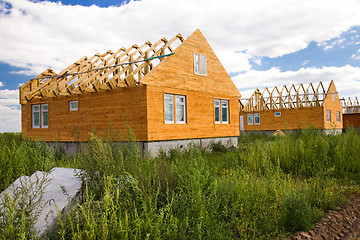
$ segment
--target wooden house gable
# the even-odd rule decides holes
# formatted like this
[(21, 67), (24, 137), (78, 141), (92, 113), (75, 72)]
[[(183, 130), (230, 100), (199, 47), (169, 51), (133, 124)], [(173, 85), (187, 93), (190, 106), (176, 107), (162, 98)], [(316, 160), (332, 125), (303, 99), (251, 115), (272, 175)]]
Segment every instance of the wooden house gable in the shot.
[(200, 30), (196, 30), (193, 34), (188, 37), (180, 46), (176, 48), (173, 55), (166, 58), (149, 74), (141, 80), (142, 84), (171, 88), (194, 91), (211, 93), (215, 93), (221, 96), (241, 96), (238, 90), (212, 49)]

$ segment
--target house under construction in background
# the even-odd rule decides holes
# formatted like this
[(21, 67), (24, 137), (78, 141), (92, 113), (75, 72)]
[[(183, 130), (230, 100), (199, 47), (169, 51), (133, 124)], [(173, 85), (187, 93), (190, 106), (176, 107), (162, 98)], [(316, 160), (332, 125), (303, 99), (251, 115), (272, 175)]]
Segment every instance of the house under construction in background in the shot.
[(353, 127), (355, 129), (360, 130), (360, 106), (358, 98), (356, 96), (353, 100), (349, 97), (348, 99), (341, 99), (341, 102), (343, 106), (343, 118), (344, 128), (349, 128)]
[(57, 74), (50, 68), (20, 87), (20, 101), (22, 108), (22, 133), (34, 139), (38, 138), (49, 142), (58, 141), (69, 143), (89, 140), (89, 132), (105, 133), (110, 127), (115, 131), (127, 131), (127, 124), (134, 133), (142, 151), (157, 154), (160, 148), (167, 149), (178, 146), (182, 147), (189, 143), (193, 143), (205, 146), (214, 141), (219, 141), (236, 145), (239, 132), (239, 101), (240, 93), (200, 30), (197, 30), (185, 40), (179, 33), (170, 40), (163, 38), (154, 44), (147, 42), (140, 46), (134, 45), (129, 48), (121, 48), (115, 52), (110, 51), (90, 57), (84, 57)]
[(298, 86), (292, 85), (290, 87), (284, 86), (282, 88), (274, 87), (273, 89), (265, 88), (262, 92), (257, 88), (249, 99), (240, 99), (240, 131), (249, 132), (260, 132), (270, 134), (277, 130), (291, 130), (311, 128), (317, 129), (324, 132), (333, 131), (342, 131), (343, 125), (342, 106), (334, 83), (332, 80), (326, 91), (321, 81), (316, 87), (311, 83), (306, 86), (302, 84)]

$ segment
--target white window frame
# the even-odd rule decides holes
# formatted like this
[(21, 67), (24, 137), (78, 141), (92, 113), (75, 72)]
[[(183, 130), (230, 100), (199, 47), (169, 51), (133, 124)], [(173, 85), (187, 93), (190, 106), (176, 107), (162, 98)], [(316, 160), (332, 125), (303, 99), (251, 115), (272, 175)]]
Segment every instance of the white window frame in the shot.
[(281, 112), (274, 112), (274, 117), (280, 117), (281, 116)]
[(330, 123), (331, 123), (331, 110), (326, 110), (326, 114), (327, 122)]
[[(173, 94), (169, 94), (165, 93), (164, 96), (164, 119), (166, 124), (170, 124), (174, 123), (174, 96)], [(166, 117), (167, 107), (170, 107), (170, 112), (171, 120), (167, 120)], [(171, 104), (167, 105), (167, 103), (168, 103), (166, 99), (167, 99), (168, 96), (170, 101), (169, 103)]]
[[(49, 122), (48, 106), (48, 104), (41, 104), (41, 116), (40, 120), (41, 124), (41, 128), (48, 128)], [(45, 112), (47, 115), (47, 123), (45, 126), (44, 121), (44, 116)], [(46, 106), (46, 110), (45, 108)]]
[[(176, 123), (186, 123), (186, 97), (183, 95), (175, 95), (175, 101), (176, 107), (175, 105), (176, 117)], [(183, 106), (183, 112), (182, 110), (183, 120), (179, 120), (178, 115), (178, 108), (179, 106)], [(183, 99), (183, 101), (178, 102), (179, 99)]]
[(332, 101), (335, 101), (335, 92), (332, 92)]
[[(41, 115), (40, 104), (35, 104), (37, 105), (32, 105), (32, 128), (40, 128), (41, 124)], [(39, 121), (38, 125), (35, 125), (35, 113), (38, 113), (39, 117)], [(35, 111), (34, 108), (37, 107), (38, 107), (38, 110)]]
[[(261, 121), (260, 123), (260, 113), (254, 113), (254, 124), (256, 125), (260, 125)], [(258, 122), (256, 121), (257, 117), (259, 121)]]
[[(221, 122), (224, 124), (228, 124), (229, 122), (229, 101), (227, 100), (221, 100)], [(226, 119), (224, 122), (223, 116), (224, 118), (223, 112), (225, 108), (226, 110)]]
[(247, 114), (247, 125), (254, 125), (254, 119), (253, 114)]
[[(221, 100), (219, 99), (215, 99), (214, 106), (214, 111), (215, 119), (214, 117), (215, 123), (221, 123)], [(216, 113), (216, 109), (218, 109), (218, 114)], [(216, 120), (217, 118), (218, 116), (218, 120)]]
[[(69, 103), (69, 111), (78, 111), (78, 100), (70, 100)], [(72, 103), (76, 103), (77, 105), (77, 107), (76, 108), (72, 106)]]
[(207, 56), (203, 55), (197, 53), (194, 53), (194, 74), (206, 76), (207, 74), (207, 62), (206, 57)]
[(341, 122), (341, 116), (340, 111), (336, 111), (336, 122), (339, 123)]

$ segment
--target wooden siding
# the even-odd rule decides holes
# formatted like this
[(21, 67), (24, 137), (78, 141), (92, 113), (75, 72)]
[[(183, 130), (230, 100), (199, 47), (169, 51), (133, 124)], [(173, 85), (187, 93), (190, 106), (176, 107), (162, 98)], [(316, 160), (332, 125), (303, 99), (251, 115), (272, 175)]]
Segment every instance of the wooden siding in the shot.
[[(342, 115), (343, 110), (337, 90), (333, 81), (332, 80), (327, 91), (327, 94), (324, 100), (323, 106), (324, 110), (324, 129), (334, 129), (332, 128), (338, 129), (342, 129), (343, 127), (343, 113)], [(331, 112), (331, 122), (327, 122), (327, 115), (326, 111), (328, 110), (332, 111)], [(336, 122), (336, 111), (340, 112), (340, 122)], [(333, 93), (335, 96), (334, 102), (333, 99)]]
[[(163, 61), (145, 77), (140, 82), (144, 84), (194, 91), (212, 93), (216, 93), (219, 95), (240, 97), (241, 96), (238, 90), (228, 74), (206, 40), (199, 29), (192, 34), (174, 51), (174, 55), (168, 57)], [(207, 61), (207, 74), (206, 76), (194, 74), (194, 52), (206, 56)]]
[[(244, 131), (254, 131), (283, 130), (304, 129), (309, 128), (311, 124), (313, 128), (318, 129), (324, 129), (323, 107), (317, 107), (315, 108), (304, 108), (294, 109), (270, 110), (265, 111), (245, 112), (241, 112), (241, 114), (244, 118)], [(256, 113), (260, 113), (260, 125), (247, 125), (247, 114), (253, 114)], [(281, 116), (277, 117), (273, 116), (275, 112), (281, 112)]]
[[(237, 136), (239, 135), (239, 102), (237, 97), (231, 96), (218, 95), (216, 94), (169, 88), (153, 86), (148, 86), (147, 96), (148, 106), (148, 137), (149, 141), (153, 141), (179, 139), (206, 138), (218, 137)], [(182, 95), (186, 97), (186, 123), (181, 123), (165, 124), (164, 113), (164, 95), (165, 93), (177, 95)], [(220, 99), (229, 100), (229, 124), (215, 124), (214, 105), (215, 99)]]
[(359, 128), (360, 126), (360, 113), (353, 113), (349, 114), (343, 114), (343, 118), (344, 128), (356, 127)]
[[(73, 97), (65, 97), (47, 98), (40, 100), (34, 100), (22, 105), (22, 131), (23, 135), (34, 139), (38, 138), (48, 141), (83, 141), (88, 139), (90, 133), (94, 130), (101, 135), (108, 131), (110, 126), (113, 131), (127, 132), (126, 126), (127, 122), (135, 134), (138, 141), (147, 141), (146, 129), (147, 127), (146, 90), (146, 86), (137, 87), (121, 88), (110, 91), (103, 91), (95, 93), (87, 93)], [(32, 120), (31, 105), (41, 103), (48, 103), (49, 111), (49, 127), (45, 128), (33, 129), (31, 123)], [(79, 111), (69, 111), (69, 100), (78, 100)]]

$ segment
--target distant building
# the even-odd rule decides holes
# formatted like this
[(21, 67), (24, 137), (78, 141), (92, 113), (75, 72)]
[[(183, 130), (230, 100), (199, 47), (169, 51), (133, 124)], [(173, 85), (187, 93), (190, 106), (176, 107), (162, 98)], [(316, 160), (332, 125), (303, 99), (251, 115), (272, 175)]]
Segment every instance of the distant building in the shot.
[(342, 107), (340, 101), (334, 82), (332, 80), (326, 92), (321, 81), (316, 88), (311, 83), (307, 86), (301, 84), (296, 88), (294, 84), (289, 87), (285, 86), (281, 88), (275, 87), (271, 90), (267, 88), (262, 92), (257, 88), (250, 98), (246, 99), (241, 99), (240, 114), (240, 131), (249, 132), (260, 132), (270, 134), (277, 130), (288, 130), (305, 129), (311, 127), (325, 132), (334, 131), (340, 132), (343, 127)]
[(343, 107), (343, 116), (344, 128), (351, 128), (353, 127), (355, 129), (360, 130), (360, 105), (357, 97), (353, 98), (355, 99), (347, 98), (349, 99), (341, 99), (341, 100)]
[(241, 95), (200, 30), (197, 30), (185, 40), (180, 34), (169, 40), (163, 38), (154, 44), (147, 42), (141, 46), (135, 45), (129, 48), (122, 48), (115, 52), (109, 51), (103, 54), (96, 54), (91, 57), (84, 57), (57, 74), (50, 68), (20, 87), (20, 102), (22, 106), (22, 134), (34, 139), (39, 138), (49, 142), (58, 141), (65, 142), (88, 141), (90, 132), (94, 129), (99, 133), (107, 131), (110, 125), (112, 129), (126, 131), (127, 122), (144, 150), (156, 154), (160, 148), (167, 149), (171, 147), (182, 146), (191, 142), (206, 145), (213, 141), (230, 142), (236, 146), (239, 133), (239, 104), (238, 100)]

